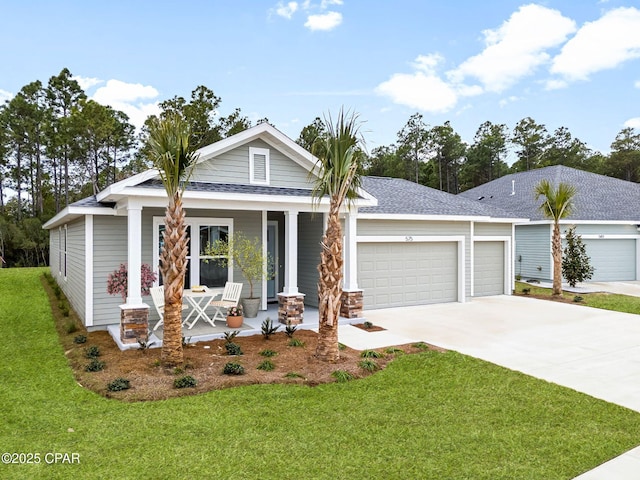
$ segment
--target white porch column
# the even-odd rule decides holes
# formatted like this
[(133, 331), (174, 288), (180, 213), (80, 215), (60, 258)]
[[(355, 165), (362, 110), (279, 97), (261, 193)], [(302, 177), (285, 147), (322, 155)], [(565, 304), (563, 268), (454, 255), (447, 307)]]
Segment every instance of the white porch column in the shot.
[(355, 211), (351, 211), (345, 214), (345, 219), (344, 224), (345, 228), (344, 235), (345, 240), (344, 245), (345, 258), (344, 265), (344, 277), (343, 290), (348, 291), (353, 291), (358, 290), (357, 279), (357, 210)]
[(299, 293), (298, 288), (297, 270), (298, 260), (298, 211), (285, 211), (285, 274), (283, 295), (296, 295)]
[(141, 275), (142, 253), (142, 207), (136, 204), (127, 206), (128, 222), (128, 288), (126, 304), (128, 308), (144, 305), (141, 296)]

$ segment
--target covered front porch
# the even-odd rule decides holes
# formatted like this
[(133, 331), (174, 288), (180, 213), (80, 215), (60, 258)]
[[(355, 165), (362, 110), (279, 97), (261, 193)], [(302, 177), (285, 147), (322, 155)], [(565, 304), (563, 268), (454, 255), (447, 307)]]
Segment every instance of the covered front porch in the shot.
[[(190, 329), (183, 325), (183, 335), (186, 343), (197, 343), (222, 338), (226, 332), (239, 330), (241, 336), (260, 335), (262, 324), (267, 318), (271, 319), (274, 325), (280, 325), (279, 331), (284, 331), (285, 325), (278, 323), (278, 303), (269, 303), (266, 310), (261, 310), (255, 318), (245, 318), (242, 327), (237, 329), (227, 327), (224, 322), (216, 321), (214, 327), (205, 321), (200, 320)], [(298, 329), (309, 329), (318, 331), (319, 313), (316, 307), (306, 307), (303, 323), (296, 325)], [(120, 324), (108, 325), (108, 331), (121, 350), (141, 348), (138, 343), (123, 343), (120, 337)], [(153, 331), (153, 323), (150, 323), (150, 327), (148, 343), (152, 349), (162, 347), (163, 329), (162, 324), (157, 330)], [(339, 317), (339, 325), (361, 323), (365, 320), (363, 317), (353, 318)]]

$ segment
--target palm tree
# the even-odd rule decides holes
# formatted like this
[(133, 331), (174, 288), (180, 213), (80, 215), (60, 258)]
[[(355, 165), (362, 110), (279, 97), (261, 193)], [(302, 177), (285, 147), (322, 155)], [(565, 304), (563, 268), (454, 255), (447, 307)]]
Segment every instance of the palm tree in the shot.
[(188, 242), (182, 198), (186, 185), (198, 157), (189, 145), (190, 130), (188, 126), (181, 117), (173, 114), (160, 120), (156, 120), (150, 125), (148, 143), (151, 159), (158, 170), (169, 200), (164, 219), (165, 229), (163, 233), (164, 244), (160, 257), (160, 270), (163, 278), (165, 299), (164, 316), (164, 331), (161, 358), (164, 366), (175, 366), (183, 363), (182, 336), (182, 310), (184, 279), (186, 272)]
[(573, 199), (576, 193), (576, 187), (562, 182), (558, 184), (557, 188), (554, 188), (548, 180), (544, 179), (537, 184), (535, 188), (536, 201), (542, 196), (545, 200), (539, 207), (545, 216), (554, 221), (554, 226), (552, 238), (553, 278), (553, 288), (552, 292), (553, 296), (558, 296), (562, 295), (562, 249), (560, 229), (559, 223), (561, 219), (568, 217), (573, 212)]
[(363, 141), (359, 133), (359, 125), (356, 114), (345, 113), (342, 109), (334, 126), (330, 116), (325, 121), (327, 128), (326, 133), (314, 142), (312, 149), (318, 160), (318, 174), (312, 194), (316, 203), (326, 196), (330, 197), (330, 206), (326, 228), (321, 245), (318, 291), (319, 297), (319, 332), (316, 355), (320, 360), (334, 362), (339, 359), (338, 338), (338, 320), (342, 293), (343, 259), (342, 228), (339, 216), (342, 206), (346, 200), (350, 201), (356, 198), (357, 187), (361, 184), (358, 169), (363, 152), (359, 147)]

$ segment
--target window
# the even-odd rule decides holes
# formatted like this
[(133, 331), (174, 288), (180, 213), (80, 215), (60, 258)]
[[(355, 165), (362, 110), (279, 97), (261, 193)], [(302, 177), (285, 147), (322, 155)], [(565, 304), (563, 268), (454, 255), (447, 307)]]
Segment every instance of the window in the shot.
[(67, 244), (68, 230), (67, 225), (64, 225), (64, 229), (61, 228), (60, 233), (60, 259), (59, 272), (64, 278), (66, 281), (67, 275)]
[[(233, 219), (203, 218), (186, 218), (188, 243), (187, 268), (184, 287), (189, 288), (193, 285), (205, 285), (211, 287), (223, 287), (227, 281), (231, 281), (233, 277), (233, 271), (232, 266), (222, 267), (215, 261), (214, 257), (208, 256), (204, 253), (208, 245), (218, 240), (226, 241), (232, 232), (233, 224)], [(165, 228), (163, 217), (154, 217), (154, 243), (157, 247), (154, 251), (154, 260), (155, 270), (158, 275), (159, 285), (163, 284), (159, 270), (160, 256), (164, 242), (162, 234)], [(198, 257), (194, 256), (196, 251)]]
[(268, 185), (270, 180), (269, 176), (270, 154), (269, 149), (251, 147), (249, 148), (250, 174), (250, 184), (257, 184)]

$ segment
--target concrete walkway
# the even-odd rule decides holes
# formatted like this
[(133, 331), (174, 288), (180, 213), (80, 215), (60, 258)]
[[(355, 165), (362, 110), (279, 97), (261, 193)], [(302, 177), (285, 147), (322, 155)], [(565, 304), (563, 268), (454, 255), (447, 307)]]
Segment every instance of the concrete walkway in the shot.
[[(540, 378), (640, 412), (640, 316), (591, 308), (583, 306), (534, 299), (516, 296), (478, 297), (467, 303), (455, 303), (365, 311), (367, 321), (387, 328), (387, 332), (366, 333), (371, 336), (380, 333), (381, 342), (385, 335), (422, 341), (453, 350)], [(577, 478), (581, 480), (614, 479), (640, 479), (640, 447), (639, 447)]]

